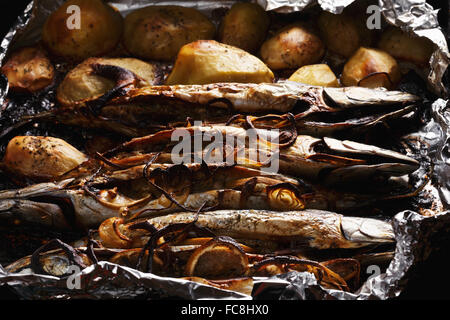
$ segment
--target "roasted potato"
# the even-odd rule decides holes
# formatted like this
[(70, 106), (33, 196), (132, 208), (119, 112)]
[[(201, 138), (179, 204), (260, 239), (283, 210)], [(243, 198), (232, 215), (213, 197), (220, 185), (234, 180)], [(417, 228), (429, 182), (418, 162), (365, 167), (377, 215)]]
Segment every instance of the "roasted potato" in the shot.
[(260, 52), (261, 59), (273, 70), (290, 69), (298, 68), (305, 65), (317, 63), (323, 57), (325, 50), (324, 44), (318, 36), (308, 27), (302, 23), (293, 23), (281, 29), (274, 35), (263, 43)]
[(201, 39), (213, 39), (216, 30), (214, 24), (204, 15), (196, 9), (171, 5), (169, 6), (150, 6), (139, 9), (132, 12), (126, 16), (124, 26), (124, 47), (133, 55), (145, 59), (167, 61), (173, 61), (181, 47), (186, 44)]
[(351, 57), (360, 46), (371, 47), (375, 35), (374, 31), (367, 29), (366, 24), (366, 13), (361, 11), (361, 7), (352, 5), (345, 9), (341, 14), (334, 14), (326, 11), (322, 11), (318, 19), (318, 26), (320, 31), (320, 35), (329, 51), (333, 52), (347, 58)]
[(419, 37), (410, 35), (399, 28), (393, 27), (388, 27), (382, 34), (378, 46), (380, 49), (385, 51), (400, 61), (404, 61), (411, 62), (419, 66), (427, 66), (434, 49), (434, 45), (431, 40), (424, 37)]
[(345, 86), (361, 86), (373, 88), (378, 87), (384, 87), (388, 89), (392, 89), (397, 85), (400, 80), (401, 76), (400, 70), (396, 60), (392, 56), (385, 52), (379, 49), (360, 47), (355, 53), (347, 62), (344, 67), (341, 77), (341, 83)]
[(335, 14), (325, 11), (320, 14), (318, 21), (318, 25), (323, 39), (326, 45), (329, 50), (345, 57), (350, 57), (360, 46), (361, 39), (356, 25), (353, 20), (342, 14)]
[(252, 3), (245, 3), (239, 2), (234, 4), (224, 17), (219, 28), (218, 37), (219, 42), (234, 46), (242, 49), (251, 53), (256, 52), (259, 48), (264, 40), (269, 26), (270, 20), (264, 9), (259, 5)]
[(55, 70), (45, 51), (38, 47), (24, 47), (13, 53), (2, 67), (1, 71), (8, 79), (10, 90), (16, 92), (20, 92), (33, 93), (41, 90), (49, 86), (54, 82), (55, 74)]
[(138, 87), (155, 84), (158, 77), (158, 70), (154, 65), (134, 58), (88, 58), (73, 69), (67, 74), (57, 89), (57, 101), (63, 106), (68, 106), (88, 100), (97, 98), (104, 94), (113, 88), (115, 84), (113, 80), (94, 74), (92, 67), (93, 64), (100, 64), (117, 66), (133, 72), (139, 77)]
[(296, 72), (292, 74), (288, 80), (302, 83), (311, 85), (329, 87), (339, 87), (339, 83), (337, 78), (333, 72), (328, 65), (324, 64), (316, 64), (314, 65), (309, 65), (299, 68)]
[(52, 137), (30, 136), (16, 136), (8, 143), (3, 161), (3, 164), (7, 171), (17, 177), (26, 177), (38, 181), (48, 181), (57, 177), (67, 172), (87, 160), (87, 157), (81, 152), (68, 143), (61, 139)]
[[(68, 60), (79, 61), (89, 57), (103, 55), (114, 49), (119, 42), (122, 34), (123, 26), (123, 20), (121, 14), (110, 6), (106, 4), (101, 0), (68, 0), (49, 16), (44, 25), (42, 33), (42, 40), (51, 53)], [(71, 24), (71, 16), (76, 13), (67, 13), (70, 6), (78, 6), (80, 16), (78, 29), (75, 23)]]
[(204, 84), (220, 82), (233, 82), (250, 83), (273, 82), (274, 76), (272, 72), (260, 59), (241, 49), (211, 40), (200, 40), (183, 46), (179, 52), (172, 71), (167, 79), (166, 84), (170, 85), (179, 84)]

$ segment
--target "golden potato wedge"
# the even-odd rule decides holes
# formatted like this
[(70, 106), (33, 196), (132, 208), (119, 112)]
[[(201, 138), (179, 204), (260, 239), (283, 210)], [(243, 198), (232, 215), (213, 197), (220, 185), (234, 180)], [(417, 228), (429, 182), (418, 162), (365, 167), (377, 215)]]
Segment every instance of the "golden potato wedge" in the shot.
[(290, 76), (291, 77), (287, 80), (299, 82), (311, 85), (329, 87), (339, 87), (339, 83), (337, 77), (327, 64), (316, 64), (314, 65), (307, 65), (300, 68)]
[(396, 60), (392, 56), (385, 52), (379, 49), (360, 47), (355, 53), (347, 62), (344, 67), (341, 77), (341, 83), (345, 86), (367, 86), (372, 88), (377, 87), (384, 87), (388, 89), (393, 89), (397, 85), (401, 78), (400, 70)]
[(127, 50), (135, 56), (145, 59), (167, 61), (173, 61), (181, 47), (186, 44), (197, 40), (206, 39), (213, 39), (216, 30), (214, 24), (203, 14), (196, 9), (171, 5), (169, 6), (150, 6), (139, 9), (132, 12), (126, 16), (124, 26), (124, 38), (123, 42)]
[(8, 79), (10, 89), (14, 92), (22, 92), (33, 93), (41, 90), (49, 86), (54, 82), (55, 74), (55, 70), (45, 51), (38, 47), (24, 47), (13, 53), (2, 67), (1, 71)]
[[(105, 3), (101, 0), (68, 0), (60, 7), (49, 16), (44, 25), (42, 33), (42, 40), (51, 53), (62, 58), (73, 61), (80, 61), (89, 57), (103, 55), (114, 49), (120, 40), (123, 28), (123, 19), (120, 13)], [(76, 20), (71, 17), (78, 12), (67, 9), (79, 8), (79, 26), (77, 26)]]
[(427, 66), (434, 49), (434, 45), (431, 40), (424, 37), (417, 37), (409, 34), (396, 27), (388, 27), (382, 34), (378, 46), (381, 50), (385, 51), (395, 58), (404, 61), (411, 62), (420, 66)]
[(220, 82), (231, 82), (252, 83), (273, 82), (274, 76), (272, 72), (260, 59), (241, 49), (211, 40), (200, 40), (186, 45), (182, 47), (178, 55), (173, 69), (166, 81), (167, 85), (184, 84), (206, 84)]
[(73, 69), (69, 71), (57, 89), (57, 101), (63, 106), (71, 106), (84, 101), (96, 99), (106, 93), (114, 87), (114, 81), (100, 76), (93, 73), (92, 64), (100, 64), (118, 66), (133, 72), (139, 77), (138, 87), (155, 84), (157, 77), (157, 70), (154, 65), (134, 58), (88, 58)]
[(267, 14), (263, 8), (257, 4), (238, 2), (232, 6), (223, 19), (219, 28), (218, 37), (219, 42), (234, 46), (242, 49), (251, 53), (256, 52), (259, 48), (264, 40), (269, 26), (270, 20)]
[(325, 47), (321, 39), (308, 27), (302, 23), (293, 23), (281, 29), (274, 35), (263, 43), (260, 50), (260, 55), (262, 59), (268, 66), (271, 70), (289, 69), (298, 68), (305, 65), (317, 63), (323, 56), (325, 51)]
[(68, 143), (61, 139), (52, 137), (30, 136), (16, 136), (8, 143), (3, 161), (6, 170), (16, 177), (23, 176), (38, 181), (49, 181), (67, 172), (87, 160), (87, 157), (81, 152)]

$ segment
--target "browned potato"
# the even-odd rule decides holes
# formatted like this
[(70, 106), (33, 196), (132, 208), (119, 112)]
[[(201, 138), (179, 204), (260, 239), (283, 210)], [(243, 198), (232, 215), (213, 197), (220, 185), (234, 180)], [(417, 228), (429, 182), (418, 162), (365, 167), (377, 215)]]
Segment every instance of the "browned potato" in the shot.
[(346, 86), (361, 86), (374, 88), (375, 87), (384, 87), (388, 89), (393, 89), (398, 83), (400, 81), (401, 75), (399, 67), (395, 59), (387, 53), (378, 49), (361, 47), (356, 52), (347, 62), (344, 67), (341, 77), (342, 84)]
[(7, 170), (16, 177), (23, 176), (34, 180), (43, 181), (49, 181), (67, 172), (87, 160), (86, 156), (68, 143), (61, 139), (52, 137), (28, 136), (17, 136), (8, 143), (3, 161), (3, 164)]
[(253, 53), (258, 50), (265, 38), (269, 26), (270, 20), (264, 9), (259, 5), (252, 3), (245, 3), (239, 2), (234, 4), (225, 16), (220, 26), (218, 38), (219, 42), (231, 45)]
[(318, 25), (321, 37), (325, 43), (327, 49), (331, 51), (347, 58), (351, 57), (354, 52), (361, 46), (370, 47), (374, 39), (375, 31), (367, 29), (366, 24), (367, 14), (363, 12), (360, 6), (355, 4), (348, 7), (340, 14), (335, 14), (325, 11), (321, 12), (318, 21)]
[(146, 59), (166, 61), (171, 61), (175, 59), (178, 52), (182, 46), (193, 41), (204, 39), (212, 39), (215, 34), (215, 26), (207, 17), (196, 9), (183, 7), (170, 5), (172, 6), (151, 6), (136, 10), (127, 15), (125, 19), (124, 30), (124, 44), (127, 50), (134, 55)]
[(360, 46), (361, 39), (356, 25), (353, 20), (342, 14), (333, 14), (323, 10), (318, 20), (318, 25), (321, 32), (321, 35), (328, 49), (345, 57), (350, 57)]
[(55, 70), (51, 62), (44, 51), (38, 47), (25, 47), (13, 53), (2, 68), (2, 72), (8, 79), (10, 89), (15, 92), (23, 92), (34, 93), (47, 87), (53, 83), (55, 75)]
[(294, 73), (291, 76), (288, 80), (293, 81), (311, 85), (329, 87), (339, 87), (339, 83), (337, 78), (333, 72), (328, 65), (324, 64), (317, 64), (311, 65), (304, 66), (300, 68)]
[(392, 83), (388, 74), (384, 72), (379, 72), (381, 73), (373, 73), (367, 76), (360, 80), (358, 86), (363, 87), (372, 88), (376, 88), (383, 87), (389, 89), (393, 89), (394, 85)]
[(101, 64), (118, 66), (133, 72), (140, 77), (137, 87), (155, 84), (157, 80), (157, 68), (152, 64), (133, 58), (89, 58), (78, 65), (67, 74), (57, 89), (57, 101), (63, 106), (70, 106), (88, 100), (92, 100), (97, 98), (106, 93), (114, 87), (114, 81), (100, 76), (93, 73), (92, 64)]
[(233, 82), (250, 83), (273, 82), (274, 76), (272, 72), (260, 59), (241, 49), (211, 40), (199, 40), (182, 47), (178, 55), (173, 69), (166, 82), (168, 85), (181, 84), (204, 84), (220, 82)]
[(388, 27), (382, 34), (378, 46), (381, 49), (385, 51), (397, 59), (400, 60), (411, 62), (420, 66), (427, 66), (434, 49), (434, 45), (431, 40), (423, 37), (412, 36), (398, 28), (394, 27)]
[(264, 42), (261, 48), (260, 53), (262, 60), (273, 70), (298, 68), (305, 65), (317, 63), (323, 57), (325, 50), (324, 44), (318, 36), (302, 23), (296, 23), (287, 26), (278, 31), (276, 34)]
[[(119, 12), (115, 10), (101, 0), (70, 0), (65, 3), (49, 16), (44, 25), (42, 33), (42, 37), (43, 41), (52, 54), (62, 57), (67, 60), (80, 61), (86, 58), (105, 54), (117, 46), (122, 34), (123, 24), (123, 19)], [(74, 5), (80, 7), (80, 28), (71, 25), (71, 16), (75, 13), (67, 13), (68, 7)]]

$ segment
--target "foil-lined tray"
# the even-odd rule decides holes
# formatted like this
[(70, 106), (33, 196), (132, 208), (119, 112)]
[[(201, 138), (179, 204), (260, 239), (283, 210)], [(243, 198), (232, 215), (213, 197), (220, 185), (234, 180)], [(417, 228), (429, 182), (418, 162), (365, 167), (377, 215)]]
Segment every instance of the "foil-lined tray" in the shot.
[[(27, 299), (62, 299), (83, 298), (98, 299), (143, 297), (150, 299), (168, 297), (191, 299), (241, 299), (245, 300), (262, 298), (271, 299), (387, 299), (399, 296), (407, 284), (409, 278), (419, 264), (426, 260), (435, 248), (433, 240), (450, 229), (450, 176), (449, 165), (450, 113), (444, 76), (450, 60), (446, 38), (438, 23), (436, 10), (424, 1), (416, 0), (380, 0), (377, 4), (381, 10), (386, 23), (395, 25), (406, 31), (429, 38), (437, 47), (430, 60), (430, 69), (425, 76), (428, 89), (424, 103), (428, 107), (423, 117), (425, 125), (417, 132), (404, 137), (405, 141), (419, 141), (414, 156), (424, 159), (422, 167), (412, 177), (419, 180), (432, 164), (433, 169), (430, 182), (425, 189), (433, 203), (430, 209), (420, 212), (407, 210), (397, 213), (392, 219), (396, 240), (396, 247), (394, 257), (386, 271), (367, 280), (357, 292), (353, 293), (327, 289), (320, 286), (312, 274), (304, 272), (293, 272), (269, 278), (254, 278), (254, 287), (252, 295), (229, 291), (186, 280), (158, 276), (107, 262), (101, 262), (86, 268), (76, 275), (80, 280), (80, 289), (68, 289), (67, 279), (27, 272), (14, 274), (8, 273), (0, 265), (0, 285), (9, 285), (21, 297)], [(33, 0), (2, 41), (0, 47), (0, 63), (8, 53), (18, 47), (35, 43), (40, 37), (42, 26), (47, 16), (61, 4), (63, 0)], [(324, 10), (339, 14), (353, 0), (256, 0), (265, 10), (286, 13), (301, 11), (318, 5)], [(230, 7), (235, 1), (168, 1), (117, 0), (109, 2), (123, 13), (148, 5), (174, 4), (193, 7), (210, 14), (213, 9)], [(2, 77), (0, 84), (0, 102), (4, 103), (8, 92), (7, 78)]]

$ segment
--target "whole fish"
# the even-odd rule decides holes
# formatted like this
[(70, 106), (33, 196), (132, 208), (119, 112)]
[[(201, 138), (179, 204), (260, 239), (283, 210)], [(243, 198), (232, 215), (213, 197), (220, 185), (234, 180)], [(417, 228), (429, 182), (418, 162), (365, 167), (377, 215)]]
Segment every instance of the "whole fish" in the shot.
[[(248, 209), (250, 210), (220, 210), (200, 212), (195, 215), (191, 212), (184, 212), (145, 219), (144, 221), (158, 229), (174, 224), (185, 224), (194, 222), (199, 227), (206, 228), (218, 236), (225, 235), (237, 239), (250, 239), (283, 242), (295, 241), (313, 248), (321, 249), (340, 248), (357, 248), (375, 244), (396, 242), (392, 226), (389, 222), (371, 218), (344, 216), (333, 212), (320, 210), (286, 211), (281, 212), (275, 211)], [(130, 239), (128, 243), (132, 245), (135, 237), (142, 238), (142, 232), (132, 225), (143, 225), (143, 218), (125, 224), (120, 218), (112, 218), (103, 222), (99, 229), (101, 239), (106, 242), (124, 242), (120, 236), (124, 235)], [(120, 226), (111, 227), (117, 223)]]
[(2, 218), (10, 218), (44, 225), (54, 228), (82, 227), (83, 228), (96, 227), (104, 220), (111, 217), (125, 217), (142, 216), (169, 213), (184, 210), (197, 210), (204, 202), (209, 207), (232, 208), (250, 208), (254, 206), (261, 208), (285, 208), (292, 204), (283, 204), (286, 199), (276, 200), (270, 195), (277, 190), (265, 190), (270, 186), (288, 186), (294, 188), (300, 184), (297, 180), (277, 174), (265, 174), (257, 170), (236, 166), (196, 164), (182, 165), (152, 164), (154, 165), (133, 167), (128, 169), (109, 172), (105, 171), (94, 176), (77, 180), (73, 178), (62, 180), (58, 182), (40, 183), (20, 189), (0, 191), (0, 210)]
[(364, 192), (330, 188), (279, 174), (264, 173), (259, 170), (238, 166), (195, 164), (182, 165), (149, 163), (124, 169), (101, 167), (92, 175), (83, 175), (61, 180), (57, 182), (39, 183), (20, 189), (0, 191), (0, 217), (41, 224), (53, 228), (96, 227), (105, 219), (113, 217), (122, 217), (128, 220), (142, 217), (159, 215), (189, 210), (194, 212), (203, 206), (210, 209), (262, 209), (282, 211), (291, 210), (320, 209), (342, 212), (375, 204), (381, 201), (415, 196), (419, 190), (390, 191), (385, 186), (381, 192), (375, 189)]
[(231, 126), (193, 126), (160, 131), (154, 134), (133, 139), (102, 155), (110, 161), (118, 165), (125, 165), (129, 163), (133, 165), (146, 163), (158, 153), (158, 157), (154, 162), (170, 163), (176, 161), (185, 163), (206, 161), (207, 163), (222, 162), (288, 175), (328, 184), (334, 184), (339, 182), (365, 180), (375, 176), (401, 176), (415, 171), (420, 166), (418, 161), (401, 153), (374, 146), (346, 140), (339, 140), (327, 137), (319, 138), (306, 135), (298, 135), (289, 131), (279, 131), (260, 129), (253, 129), (249, 130)]
[[(99, 128), (131, 137), (141, 136), (175, 126), (185, 126), (187, 122), (194, 120), (201, 121), (206, 124), (216, 124), (237, 123), (231, 120), (238, 116), (253, 116), (253, 122), (256, 127), (265, 128), (276, 126), (281, 127), (286, 124), (286, 113), (292, 114), (296, 129), (302, 134), (312, 134), (316, 136), (330, 136), (337, 131), (368, 128), (376, 124), (411, 113), (416, 110), (421, 98), (405, 92), (357, 87), (333, 88), (315, 87), (289, 81), (274, 83), (251, 84), (231, 83), (221, 83), (202, 85), (146, 86), (134, 89), (132, 79), (128, 83), (130, 87), (123, 88), (123, 80), (120, 76), (121, 83), (103, 96), (70, 103), (60, 101), (53, 110), (29, 117), (24, 117), (15, 127), (34, 121), (48, 121), (90, 128)], [(101, 72), (108, 67), (100, 65), (95, 69), (100, 75), (108, 77), (111, 75)], [(8, 127), (0, 136), (6, 135), (13, 129)], [(129, 71), (125, 75), (132, 76)]]
[(2, 170), (9, 173), (12, 177), (42, 181), (45, 176), (49, 182), (71, 178), (77, 179), (92, 175), (103, 166), (115, 169), (124, 169), (147, 164), (150, 160), (154, 164), (200, 164), (204, 161), (207, 165), (218, 164), (237, 165), (273, 174), (279, 173), (328, 185), (385, 177), (406, 175), (418, 169), (419, 161), (394, 151), (352, 141), (335, 139), (326, 137), (320, 138), (304, 135), (299, 135), (291, 131), (256, 129), (247, 129), (230, 126), (192, 126), (160, 131), (154, 134), (130, 140), (105, 153), (93, 155), (89, 158), (60, 139), (45, 137), (16, 137), (11, 140), (6, 149), (5, 157), (0, 164)]

